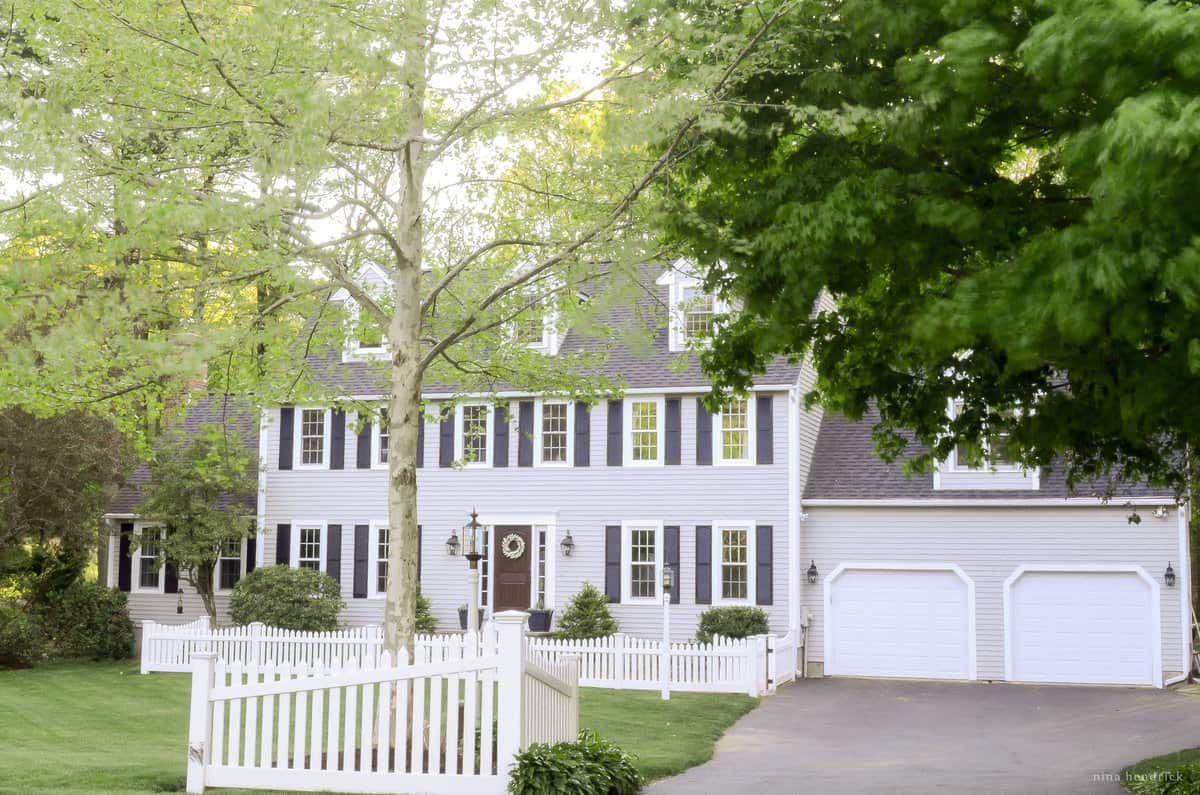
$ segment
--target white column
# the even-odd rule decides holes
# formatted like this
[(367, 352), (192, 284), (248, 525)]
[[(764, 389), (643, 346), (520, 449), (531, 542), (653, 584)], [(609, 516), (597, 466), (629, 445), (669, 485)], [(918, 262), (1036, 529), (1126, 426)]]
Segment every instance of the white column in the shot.
[(480, 628), (479, 615), (480, 587), (480, 575), (476, 563), (469, 568), (469, 582), (470, 596), (468, 602), (468, 622), (467, 633), (477, 632)]
[(492, 615), (497, 632), (497, 648), (499, 659), (497, 679), (499, 688), (497, 713), (498, 721), (496, 748), (497, 769), (500, 776), (505, 779), (523, 745), (522, 729), (523, 723), (523, 668), (527, 614), (522, 611), (504, 611)]
[(206, 785), (205, 778), (206, 768), (211, 758), (211, 714), (210, 696), (214, 680), (215, 655), (208, 653), (197, 653), (192, 655), (192, 685), (189, 723), (186, 789), (188, 793), (203, 793)]

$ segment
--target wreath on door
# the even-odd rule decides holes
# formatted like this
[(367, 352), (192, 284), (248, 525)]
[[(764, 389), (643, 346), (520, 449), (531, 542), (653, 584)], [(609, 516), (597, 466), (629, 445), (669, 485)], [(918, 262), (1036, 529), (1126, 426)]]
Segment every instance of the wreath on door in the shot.
[(501, 541), (501, 552), (508, 558), (514, 560), (518, 559), (524, 555), (526, 545), (524, 540), (518, 533), (512, 533), (503, 537)]

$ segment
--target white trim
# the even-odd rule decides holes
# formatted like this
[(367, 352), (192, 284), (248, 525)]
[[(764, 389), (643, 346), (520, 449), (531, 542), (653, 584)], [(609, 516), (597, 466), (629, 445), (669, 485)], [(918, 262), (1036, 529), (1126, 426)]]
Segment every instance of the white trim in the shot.
[[(494, 442), (493, 428), (494, 420), (494, 407), (490, 402), (470, 400), (455, 404), (455, 461), (467, 468), (486, 468), (492, 466)], [(464, 434), (463, 411), (466, 406), (484, 406), (485, 424), (484, 438), (485, 446), (485, 456), (483, 461), (465, 461), (464, 456)]]
[(1155, 506), (1174, 501), (1174, 497), (1161, 497), (1115, 498), (1107, 502), (1100, 498), (1093, 497), (1075, 498), (993, 498), (989, 497), (971, 498), (934, 498), (828, 499), (806, 498), (803, 503), (808, 507), (909, 507), (918, 508), (941, 507), (1057, 507), (1068, 508), (1091, 507), (1122, 508), (1132, 506)]
[(489, 513), (479, 513), (477, 520), (480, 524), (495, 525), (528, 525), (537, 524), (554, 525), (557, 521), (557, 513), (537, 515), (523, 514)]
[(134, 526), (133, 535), (139, 537), (139, 542), (136, 549), (131, 549), (130, 586), (130, 593), (152, 593), (165, 594), (165, 561), (157, 568), (158, 580), (157, 587), (152, 588), (140, 586), (143, 555), (141, 553), (143, 548), (140, 539), (144, 530), (151, 530), (158, 529), (160, 533), (159, 543), (163, 541), (163, 529), (159, 523), (146, 523), (136, 522)]
[[(546, 393), (517, 390), (499, 390), (488, 392), (433, 392), (420, 394), (422, 401), (479, 400), (535, 398), (542, 396)], [(674, 395), (706, 395), (712, 391), (711, 385), (683, 385), (676, 386), (632, 387), (623, 389), (616, 393), (604, 393), (594, 396), (597, 403), (607, 399), (616, 399), (620, 396), (639, 395), (660, 395), (668, 392)], [(356, 401), (363, 402), (385, 400), (389, 396), (378, 393), (336, 395), (334, 401)], [(795, 385), (789, 383), (769, 384), (764, 383), (748, 387), (748, 392), (786, 392)]]
[(826, 674), (836, 674), (836, 664), (832, 602), (832, 588), (834, 581), (846, 571), (855, 570), (900, 571), (941, 571), (952, 572), (967, 585), (968, 680), (977, 681), (977, 631), (975, 582), (958, 565), (950, 563), (874, 562), (870, 563), (842, 563), (823, 579), (824, 627), (823, 637)]
[[(567, 468), (574, 466), (574, 437), (575, 425), (573, 405), (571, 400), (556, 398), (540, 398), (535, 401), (534, 408), (534, 467)], [(543, 460), (544, 449), (543, 444), (543, 409), (546, 404), (564, 405), (566, 409), (566, 443), (565, 460), (560, 462), (548, 462)]]
[(139, 517), (139, 514), (133, 513), (104, 513), (101, 518), (107, 520), (131, 519), (135, 519)]
[(747, 456), (743, 459), (734, 459), (726, 460), (723, 455), (723, 439), (724, 403), (720, 411), (709, 415), (712, 426), (710, 437), (712, 443), (711, 460), (715, 466), (733, 466), (738, 467), (755, 465), (757, 459), (756, 452), (756, 423), (757, 401), (748, 397), (740, 398), (746, 402), (746, 429), (747, 441), (746, 450)]
[(260, 411), (258, 457), (258, 483), (256, 499), (256, 525), (255, 568), (260, 567), (262, 559), (265, 537), (267, 505), (268, 472), (267, 467), (268, 456), (269, 434), (272, 412), (265, 408)]
[(325, 572), (327, 563), (328, 525), (327, 521), (309, 521), (293, 520), (291, 524), (292, 530), (290, 534), (289, 564), (291, 568), (299, 568), (299, 556), (301, 529), (319, 528), (320, 551), (319, 556), (319, 571)]
[[(623, 520), (621, 524), (621, 604), (645, 604), (662, 605), (661, 595), (662, 569), (664, 562), (664, 522), (660, 520)], [(634, 529), (655, 529), (655, 597), (631, 597), (631, 534)]]
[[(220, 581), (220, 566), (222, 559), (233, 559), (231, 558), (223, 558), (219, 550), (217, 559), (213, 567), (212, 580), (214, 586), (213, 591), (214, 594), (230, 594), (234, 590), (231, 588), (222, 588)], [(239, 581), (246, 576), (247, 559), (246, 554), (246, 536), (237, 540), (239, 545), (239, 552), (238, 556), (239, 564)]]
[[(360, 273), (360, 277), (365, 276), (368, 271), (373, 271), (378, 277), (383, 286), (390, 286), (394, 284), (393, 280), (390, 274), (375, 262), (368, 262), (364, 264), (362, 273)], [(346, 288), (341, 287), (331, 295), (329, 300), (334, 301), (341, 301), (352, 300), (349, 292)], [(368, 282), (360, 281), (360, 284), (365, 286)]]
[[(328, 469), (331, 458), (332, 409), (316, 406), (295, 406), (293, 429), (293, 470), (323, 470)], [(317, 464), (303, 464), (303, 420), (305, 411), (324, 411), (323, 432), (323, 450), (322, 461)]]
[[(711, 540), (712, 547), (711, 554), (712, 567), (711, 578), (711, 601), (713, 606), (726, 606), (747, 605), (752, 606), (756, 604), (757, 532), (757, 523), (752, 521), (714, 521), (712, 525)], [(725, 598), (721, 596), (722, 544), (722, 533), (724, 529), (739, 530), (744, 528), (747, 532), (747, 596), (743, 598)]]
[(1190, 673), (1192, 665), (1191, 641), (1191, 589), (1190, 556), (1188, 546), (1188, 528), (1190, 512), (1187, 503), (1176, 508), (1179, 531), (1177, 582), (1177, 588), (1179, 588), (1182, 642), (1182, 664), (1183, 678), (1186, 679)]
[(787, 453), (788, 547), (787, 561), (788, 601), (788, 627), (794, 638), (799, 638), (799, 626), (801, 590), (800, 585), (800, 518), (802, 507), (801, 490), (803, 486), (799, 480), (800, 449), (799, 428), (799, 385), (788, 390), (787, 417), (788, 427), (787, 431), (788, 447)]
[(380, 329), (381, 342), (380, 346), (362, 347), (357, 334), (361, 311), (358, 302), (348, 296), (344, 301), (347, 308), (347, 319), (350, 325), (346, 335), (342, 356), (342, 363), (349, 363), (388, 359), (392, 355), (385, 329)]
[[(368, 574), (367, 599), (385, 599), (387, 590), (381, 591), (377, 590), (378, 579), (377, 570), (380, 561), (378, 553), (379, 534), (380, 528), (388, 528), (390, 534), (390, 521), (376, 519), (370, 521), (368, 535)], [(389, 551), (391, 540), (389, 536)]]
[(1013, 681), (1012, 636), (1013, 625), (1011, 611), (1011, 590), (1016, 581), (1027, 573), (1115, 573), (1134, 574), (1150, 586), (1151, 607), (1152, 683), (1157, 688), (1163, 688), (1161, 621), (1161, 596), (1158, 582), (1140, 565), (1100, 564), (1023, 564), (1016, 567), (1003, 584), (1004, 654), (1004, 671), (1005, 681)]
[[(623, 426), (622, 431), (623, 465), (631, 467), (659, 467), (664, 465), (665, 457), (665, 396), (660, 395), (640, 396), (635, 399), (626, 399), (622, 400)], [(656, 403), (656, 459), (652, 461), (633, 461), (632, 456), (632, 440), (633, 436), (632, 419), (632, 408), (634, 402), (641, 403)]]

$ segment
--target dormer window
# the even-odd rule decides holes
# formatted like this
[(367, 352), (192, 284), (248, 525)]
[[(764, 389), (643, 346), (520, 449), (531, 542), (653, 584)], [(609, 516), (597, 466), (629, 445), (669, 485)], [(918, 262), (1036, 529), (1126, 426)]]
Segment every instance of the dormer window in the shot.
[[(973, 457), (967, 446), (962, 444), (956, 445), (949, 461), (949, 468), (958, 471), (1018, 471), (1022, 468), (1008, 455), (1007, 433), (1002, 433), (988, 441), (984, 441), (982, 447), (982, 460), (971, 464)], [(955, 416), (962, 410), (962, 401), (953, 401), (951, 405), (951, 417)]]
[(509, 325), (512, 338), (517, 344), (522, 344), (533, 350), (554, 356), (558, 353), (559, 337), (557, 329), (557, 312), (552, 308), (548, 310), (539, 302), (528, 308), (512, 321)]
[(344, 362), (386, 358), (389, 354), (386, 337), (381, 327), (371, 318), (366, 316), (353, 301), (347, 301), (347, 309), (349, 326), (343, 358)]
[(690, 343), (698, 338), (711, 332), (714, 313), (714, 300), (712, 296), (704, 292), (699, 287), (684, 287), (681, 291), (681, 308), (683, 316), (684, 344)]
[[(966, 444), (957, 444), (947, 459), (939, 464), (934, 473), (934, 489), (941, 491), (968, 490), (1039, 490), (1039, 469), (1026, 470), (1014, 460), (1008, 449), (1007, 434), (1001, 434), (983, 442), (981, 450), (974, 451)], [(962, 409), (962, 400), (950, 401), (948, 411), (952, 420)]]
[(724, 302), (704, 290), (702, 281), (690, 264), (680, 259), (656, 281), (657, 285), (667, 285), (669, 305), (669, 349), (673, 352), (688, 350), (704, 344), (705, 337), (711, 334), (719, 316), (727, 311), (728, 307)]

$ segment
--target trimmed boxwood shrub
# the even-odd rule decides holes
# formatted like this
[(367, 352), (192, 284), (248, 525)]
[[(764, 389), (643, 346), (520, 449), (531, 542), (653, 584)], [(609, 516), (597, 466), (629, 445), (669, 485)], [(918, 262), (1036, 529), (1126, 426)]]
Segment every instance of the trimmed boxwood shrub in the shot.
[(84, 657), (96, 660), (105, 659), (126, 659), (133, 655), (134, 627), (129, 615), (127, 595), (119, 590), (107, 588), (94, 582), (77, 581), (52, 599), (41, 612), (41, 620), (47, 644), (53, 655), (65, 657)]
[(617, 633), (620, 627), (609, 611), (607, 597), (591, 583), (585, 583), (579, 592), (572, 597), (566, 608), (559, 616), (557, 637), (572, 639), (603, 637)]
[(710, 643), (714, 635), (732, 638), (740, 638), (769, 633), (767, 614), (761, 608), (746, 606), (711, 607), (701, 615), (695, 640), (704, 643)]
[(645, 781), (634, 765), (633, 757), (589, 730), (581, 730), (578, 741), (553, 744), (534, 744), (516, 757), (517, 763), (510, 772), (509, 792), (515, 795), (634, 795), (640, 791)]
[(233, 621), (238, 624), (258, 622), (275, 627), (300, 631), (329, 631), (337, 629), (339, 613), (344, 606), (339, 584), (325, 573), (307, 568), (294, 568), (284, 565), (275, 565), (257, 569), (237, 582), (231, 595), (230, 610)]
[(10, 602), (0, 602), (0, 668), (16, 668), (29, 667), (45, 658), (44, 644), (39, 624), (35, 616), (29, 614), (17, 604)]

